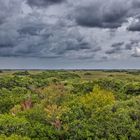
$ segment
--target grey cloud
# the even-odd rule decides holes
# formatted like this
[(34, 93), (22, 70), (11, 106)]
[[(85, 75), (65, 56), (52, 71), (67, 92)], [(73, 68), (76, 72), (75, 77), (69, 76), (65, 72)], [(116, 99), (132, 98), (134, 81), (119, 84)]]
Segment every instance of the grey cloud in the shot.
[(104, 53), (109, 54), (121, 53), (123, 49), (122, 45), (124, 45), (124, 42), (117, 42), (119, 43), (115, 43), (111, 45), (111, 49), (106, 51), (106, 52)]
[(135, 57), (140, 57), (140, 48), (135, 48), (134, 53), (130, 56)]
[(125, 45), (125, 49), (128, 50), (132, 50), (133, 46), (131, 43), (129, 43)]
[(52, 45), (55, 43), (51, 43), (50, 46), (53, 46), (50, 49), (51, 52), (56, 53), (56, 55), (62, 55), (62, 56), (67, 54), (68, 53), (72, 51), (78, 52), (84, 50), (91, 50), (92, 48), (90, 43), (85, 40), (84, 39), (80, 34), (72, 31), (71, 33), (73, 34), (73, 35), (65, 33), (65, 36), (61, 35), (63, 36), (63, 40), (62, 38), (55, 38), (55, 34), (53, 37), (55, 39), (57, 40), (55, 40), (51, 41), (56, 43), (56, 45)]
[(9, 54), (13, 52), (10, 50), (14, 50), (13, 49), (17, 43), (18, 42), (17, 37), (18, 39), (18, 34), (15, 30), (11, 29), (8, 29), (7, 24), (5, 27), (4, 25), (0, 27), (1, 32), (0, 33), (0, 56), (3, 56), (4, 54), (4, 56), (9, 53)]
[[(128, 56), (131, 53), (133, 57), (139, 57), (139, 51), (133, 52), (135, 47), (138, 47), (139, 43), (138, 37), (138, 33), (131, 32), (125, 31), (121, 27), (118, 31), (116, 28), (121, 26), (125, 22), (128, 17), (136, 15), (139, 10), (137, 2), (132, 4), (132, 0), (108, 0), (108, 3), (104, 0), (80, 0), (80, 2), (73, 2), (72, 8), (71, 6), (69, 9), (67, 3), (61, 5), (57, 5), (46, 8), (47, 6), (55, 4), (63, 1), (61, 0), (37, 0), (28, 0), (28, 4), (23, 2), (23, 3), (19, 0), (6, 0), (0, 2), (0, 4), (3, 3), (3, 6), (0, 5), (0, 10), (4, 12), (0, 12), (0, 57), (20, 57), (25, 58), (34, 57), (38, 59), (43, 58), (55, 58), (66, 59), (79, 60), (90, 59), (91, 61), (110, 60), (115, 56), (119, 55), (121, 57)], [(98, 27), (97, 29), (85, 28), (82, 26), (91, 27)], [(101, 28), (111, 28), (112, 32), (109, 30), (101, 30)], [(30, 8), (35, 6), (40, 8), (38, 9)], [(65, 9), (59, 11), (59, 6)], [(5, 5), (4, 1), (6, 1), (10, 4)], [(136, 40), (129, 40), (132, 38), (134, 39), (136, 36)], [(23, 10), (23, 15), (19, 12)], [(74, 3), (80, 3), (77, 5)], [(67, 13), (63, 13), (64, 10)], [(10, 14), (8, 9), (10, 9)], [(129, 54), (127, 55), (127, 51)]]
[(5, 0), (1, 0), (0, 3), (0, 25), (7, 21), (7, 20), (12, 18), (13, 16), (18, 15), (21, 11), (21, 6), (23, 1), (19, 0), (15, 0), (9, 1)]
[(114, 47), (117, 48), (118, 48), (124, 44), (124, 42), (120, 42), (112, 44), (113, 49)]
[(32, 7), (36, 6), (37, 7), (46, 7), (53, 4), (57, 4), (62, 2), (66, 0), (27, 0), (27, 3)]
[(130, 42), (132, 45), (136, 45), (137, 46), (139, 44), (140, 40), (137, 40), (131, 39)]
[(104, 53), (108, 55), (117, 54), (122, 54), (126, 55), (128, 52), (131, 56), (136, 57), (140, 56), (140, 53), (138, 47), (139, 49), (139, 43), (140, 41), (138, 40), (131, 40), (126, 43), (124, 42), (120, 42), (112, 44), (110, 49), (109, 49)]
[(137, 57), (135, 58), (140, 57), (140, 55), (135, 53), (130, 56), (135, 57)]
[[(105, 52), (107, 54), (113, 54), (118, 53), (118, 50), (114, 49), (112, 49)], [(119, 49), (119, 51), (120, 51), (120, 50)]]
[[(95, 0), (91, 1), (89, 0), (89, 3), (85, 5), (79, 4), (80, 5), (76, 7), (76, 20), (77, 24), (82, 26), (89, 27), (109, 28), (111, 29), (121, 27), (123, 23), (127, 22), (127, 19), (130, 17), (135, 17), (139, 14), (140, 10), (140, 4), (139, 0), (108, 0), (106, 3), (106, 0)], [(134, 31), (140, 28), (139, 24), (137, 25), (131, 25), (129, 28), (129, 30), (134, 30)]]
[(133, 7), (136, 8), (140, 8), (140, 1), (138, 0), (133, 0), (132, 3)]
[(35, 35), (39, 35), (41, 31), (45, 28), (44, 26), (46, 25), (42, 24), (38, 24), (32, 23), (28, 25), (27, 25), (24, 27), (23, 27), (17, 31), (21, 34), (19, 35), (32, 35), (30, 36)]
[[(77, 55), (82, 51), (87, 51), (87, 55), (92, 51), (96, 52), (98, 51), (96, 47), (92, 46), (91, 42), (87, 41), (83, 35), (75, 28), (77, 27), (70, 27), (71, 29), (68, 28), (67, 25), (63, 26), (57, 22), (58, 23), (52, 24), (48, 24), (43, 22), (39, 17), (32, 14), (19, 21), (18, 26), (11, 26), (9, 30), (9, 34), (7, 31), (7, 26), (10, 26), (6, 24), (2, 25), (3, 32), (0, 32), (0, 56), (8, 57), (12, 56), (17, 57), (19, 56), (24, 57), (48, 58), (68, 58), (66, 57), (72, 58), (74, 52), (76, 56)], [(85, 53), (83, 57), (82, 52), (80, 58), (85, 57)]]
[(133, 3), (133, 8), (135, 9), (130, 11), (133, 13), (131, 13), (133, 16), (132, 15), (133, 19), (133, 20), (127, 29), (127, 30), (132, 31), (136, 32), (134, 31), (140, 31), (140, 13), (139, 15), (140, 11), (140, 1), (139, 0), (135, 0), (131, 3)]
[(0, 48), (8, 48), (15, 47), (13, 46), (15, 45), (6, 43), (4, 44), (0, 44)]
[(127, 29), (130, 31), (140, 31), (140, 21), (136, 23), (132, 23)]
[[(129, 2), (126, 1), (121, 1), (110, 0), (107, 2), (103, 0), (104, 1), (99, 0), (99, 1), (94, 0), (90, 5), (82, 6), (78, 6), (80, 7), (76, 10), (77, 14), (76, 17), (76, 21), (79, 25), (88, 27), (92, 27), (109, 28), (116, 28), (121, 26), (123, 22), (127, 21), (126, 20), (126, 17), (129, 10)], [(124, 3), (124, 2), (125, 2), (125, 6)]]
[(138, 40), (130, 40), (130, 42), (126, 44), (125, 45), (125, 49), (127, 50), (131, 50), (135, 47), (138, 47), (140, 41)]

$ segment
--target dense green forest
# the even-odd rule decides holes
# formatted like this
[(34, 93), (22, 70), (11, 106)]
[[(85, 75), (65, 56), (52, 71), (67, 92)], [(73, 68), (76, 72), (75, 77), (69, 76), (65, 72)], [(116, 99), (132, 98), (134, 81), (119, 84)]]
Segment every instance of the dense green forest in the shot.
[(0, 71), (0, 140), (140, 140), (140, 71), (133, 70), (129, 71), (125, 70), (111, 71), (103, 70), (105, 71), (86, 71), (82, 70), (76, 71), (72, 70), (68, 71), (61, 70), (57, 71), (33, 71)]

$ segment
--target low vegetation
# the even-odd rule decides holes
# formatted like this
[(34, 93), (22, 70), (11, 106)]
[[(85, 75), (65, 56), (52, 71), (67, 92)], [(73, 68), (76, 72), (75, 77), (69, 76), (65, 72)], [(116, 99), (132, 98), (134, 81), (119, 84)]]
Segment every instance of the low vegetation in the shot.
[(121, 70), (119, 71), (1, 71), (0, 78), (0, 140), (139, 140), (140, 138), (140, 78), (139, 71), (126, 71)]

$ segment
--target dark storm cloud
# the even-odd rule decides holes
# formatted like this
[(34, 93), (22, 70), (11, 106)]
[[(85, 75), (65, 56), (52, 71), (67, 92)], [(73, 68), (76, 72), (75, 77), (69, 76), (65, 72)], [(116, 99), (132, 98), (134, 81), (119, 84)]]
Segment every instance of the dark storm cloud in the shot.
[(102, 15), (98, 15), (98, 10), (93, 8), (94, 7), (88, 7), (84, 9), (83, 8), (79, 9), (80, 13), (76, 18), (77, 23), (82, 26), (93, 27), (109, 28), (116, 28), (121, 26), (122, 22), (124, 22), (123, 17), (123, 16), (125, 12), (124, 10), (121, 14), (121, 12), (112, 14), (111, 12), (109, 16), (109, 14), (107, 15), (103, 15), (103, 17), (100, 16)]
[(36, 6), (37, 7), (45, 7), (51, 5), (60, 3), (66, 0), (27, 0), (27, 3), (32, 7)]
[(125, 48), (126, 50), (130, 50), (132, 52), (131, 55), (133, 57), (137, 57), (135, 58), (140, 57), (140, 40), (130, 40), (130, 43), (126, 44)]
[(23, 27), (17, 31), (21, 34), (19, 35), (32, 35), (30, 36), (35, 35), (39, 35), (41, 31), (45, 28), (45, 25), (43, 24), (38, 24), (30, 23), (32, 24), (27, 25), (24, 27)]
[[(82, 37), (78, 32), (78, 34), (72, 31), (71, 31), (70, 35), (68, 32), (68, 35), (66, 31), (64, 37), (62, 33), (60, 36), (62, 35), (63, 36), (63, 40), (62, 38), (56, 38), (55, 32), (51, 37), (53, 39), (51, 43), (50, 41), (50, 46), (53, 46), (50, 48), (50, 52), (55, 53), (55, 55), (58, 55), (63, 56), (67, 54), (68, 53), (73, 52), (78, 53), (83, 50), (90, 50), (91, 52), (92, 48), (91, 44), (84, 39), (84, 37)], [(56, 44), (55, 46), (53, 43), (53, 42)]]
[(13, 54), (12, 52), (14, 48), (17, 43), (17, 35), (15, 31), (11, 30), (11, 32), (9, 29), (7, 33), (7, 27), (6, 26), (4, 27), (3, 25), (3, 29), (1, 26), (0, 31), (1, 31), (0, 34), (0, 56), (7, 56), (5, 55), (9, 56)]
[[(133, 52), (133, 57), (139, 56), (139, 49), (134, 52), (134, 48), (139, 46), (139, 40), (133, 40), (129, 41), (131, 37), (134, 38), (139, 34), (132, 32), (124, 31), (125, 26), (128, 26), (122, 23), (128, 23), (127, 18), (131, 17), (135, 19), (139, 19), (137, 14), (139, 11), (139, 0), (120, 0), (108, 0), (106, 3), (106, 0), (81, 0), (79, 1), (69, 0), (65, 3), (59, 4), (66, 0), (4, 0), (0, 2), (0, 57), (22, 57), (22, 59), (32, 57), (34, 57), (38, 59), (43, 58), (59, 58), (64, 60), (67, 59), (77, 60), (81, 62), (86, 59), (90, 59), (94, 61), (108, 60), (120, 54), (120, 57), (124, 55), (128, 52), (132, 54)], [(128, 30), (132, 30), (131, 29), (133, 25), (136, 29), (136, 23), (131, 24)], [(98, 27), (97, 29), (85, 28), (83, 27)], [(102, 28), (109, 28), (112, 30), (102, 30)], [(123, 28), (115, 30), (123, 24)], [(139, 26), (137, 24), (137, 32)], [(47, 7), (51, 5), (51, 7)]]
[(131, 43), (129, 43), (125, 45), (125, 49), (128, 50), (132, 50), (133, 46)]
[[(19, 21), (18, 26), (11, 26), (9, 32), (7, 32), (7, 24), (5, 24), (0, 28), (4, 31), (0, 32), (0, 56), (9, 57), (26, 57), (47, 58), (72, 58), (74, 53), (76, 58), (80, 58), (84, 57), (85, 59), (85, 53), (82, 57), (83, 53), (87, 52), (87, 55), (93, 51), (96, 52), (98, 48), (96, 46), (92, 48), (92, 44), (88, 41), (85, 38), (74, 26), (69, 29), (69, 25), (67, 26), (64, 21), (64, 27), (61, 20), (61, 25), (59, 20), (54, 24), (48, 24), (43, 22), (38, 16), (33, 16), (35, 15), (31, 14), (30, 15)], [(76, 56), (79, 55), (80, 53), (80, 56)]]
[(138, 8), (139, 10), (140, 6), (140, 1), (138, 0), (134, 0), (132, 1), (132, 5), (134, 8)]
[(21, 5), (22, 1), (20, 0), (14, 0), (10, 1), (4, 0), (0, 0), (0, 25), (6, 22), (7, 22), (7, 20), (11, 18), (17, 14), (20, 13), (21, 9)]
[(140, 40), (132, 40), (131, 38), (130, 42), (132, 45), (136, 45), (137, 46), (139, 44)]
[(0, 44), (0, 48), (10, 48), (15, 46), (13, 44), (9, 44), (5, 43), (7, 44)]
[(118, 48), (124, 44), (124, 42), (120, 42), (112, 44), (113, 49), (114, 48)]
[(107, 51), (104, 53), (108, 54), (112, 54), (119, 53), (117, 52), (121, 50), (119, 49), (120, 50), (112, 49)]
[(124, 42), (117, 42), (119, 43), (115, 43), (111, 45), (111, 49), (106, 51), (106, 52), (104, 53), (109, 54), (121, 53), (121, 52), (123, 49), (122, 45), (124, 45)]
[(93, 2), (89, 4), (91, 5), (83, 6), (79, 7), (77, 11), (76, 21), (79, 25), (83, 26), (92, 27), (109, 28), (116, 28), (121, 26), (123, 22), (125, 22), (126, 19), (125, 19), (129, 9), (127, 6), (127, 4), (125, 5), (120, 1), (118, 1), (118, 2), (114, 0), (110, 1), (110, 0), (108, 2), (99, 0), (99, 1), (94, 0), (96, 1)]
[(0, 16), (0, 25), (4, 23), (5, 22), (4, 18), (1, 18)]
[[(89, 27), (109, 28), (117, 28), (121, 26), (125, 22), (127, 22), (127, 19), (130, 17), (136, 16), (140, 11), (140, 2), (136, 0), (135, 1), (135, 2), (132, 0), (117, 0), (119, 1), (113, 0), (108, 0), (107, 2), (104, 0), (95, 0), (93, 1), (91, 3), (91, 1), (87, 4), (83, 6), (84, 5), (79, 5), (76, 9), (77, 14), (76, 15), (76, 21), (78, 25)], [(138, 25), (135, 27), (132, 26), (130, 29), (135, 30), (140, 28), (140, 26)]]
[(130, 40), (130, 42), (126, 44), (125, 45), (125, 49), (127, 50), (131, 50), (135, 47), (138, 47), (139, 45), (140, 40), (139, 42), (139, 40)]
[(6, 32), (1, 30), (0, 35), (0, 49), (5, 48), (13, 48), (16, 43), (16, 40), (14, 38), (15, 37), (13, 33), (13, 38), (12, 37), (12, 33), (10, 36), (10, 31), (8, 35), (8, 33), (4, 33)]
[(133, 18), (133, 21), (127, 29), (130, 31), (140, 31), (140, 13), (139, 15), (140, 11), (140, 0), (133, 0), (132, 3), (132, 7), (131, 14)]
[(134, 53), (134, 54), (131, 55), (131, 56), (136, 58), (139, 57), (140, 57), (140, 55)]
[(127, 29), (130, 31), (140, 31), (140, 21), (136, 23), (132, 23)]

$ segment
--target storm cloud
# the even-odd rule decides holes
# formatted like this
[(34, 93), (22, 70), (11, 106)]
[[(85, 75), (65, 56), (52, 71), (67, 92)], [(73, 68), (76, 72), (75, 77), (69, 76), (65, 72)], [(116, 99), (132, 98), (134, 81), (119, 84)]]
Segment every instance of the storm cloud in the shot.
[(27, 0), (27, 3), (32, 7), (36, 6), (37, 7), (46, 7), (50, 5), (57, 4), (62, 2), (66, 0)]
[(128, 28), (129, 31), (140, 31), (140, 21), (135, 22), (137, 23), (132, 23)]
[(83, 7), (79, 7), (77, 11), (78, 13), (76, 17), (76, 20), (79, 25), (90, 27), (94, 27), (109, 28), (116, 28), (121, 26), (121, 25), (125, 20), (126, 13), (128, 12), (128, 9), (125, 7), (121, 5), (116, 2), (116, 5), (114, 1), (113, 5), (112, 3), (109, 5), (105, 5), (106, 3), (105, 1), (101, 6), (101, 3), (97, 1), (96, 2), (88, 6)]
[[(120, 0), (114, 1), (116, 0), (110, 0), (106, 2), (105, 0), (98, 0), (90, 1), (90, 0), (88, 1), (90, 2), (85, 5), (81, 5), (77, 6), (76, 11), (77, 12), (76, 17), (76, 23), (82, 26), (88, 27), (111, 28), (116, 28), (121, 27), (123, 23), (127, 22), (128, 18), (131, 17), (135, 17), (140, 11), (140, 2), (136, 0), (135, 1), (131, 0)], [(130, 25), (130, 29), (132, 29), (133, 25)], [(139, 26), (138, 24), (137, 27)]]
[(121, 61), (134, 58), (138, 61), (140, 57), (140, 14), (140, 1), (138, 0), (93, 0), (82, 0), (78, 1), (72, 0), (7, 0), (2, 1), (2, 0), (0, 2), (0, 57), (4, 58), (3, 60), (7, 58), (12, 58), (29, 59), (34, 58), (41, 62), (46, 60), (49, 60), (54, 62), (60, 60), (67, 64), (69, 60), (76, 65), (76, 62), (80, 64), (80, 65), (85, 64), (97, 63), (104, 62), (109, 63), (109, 61)]
[(119, 43), (115, 43), (111, 45), (111, 49), (107, 51), (106, 50), (106, 54), (110, 54), (121, 53), (121, 52), (123, 49), (122, 45), (124, 45), (124, 42), (117, 42)]

